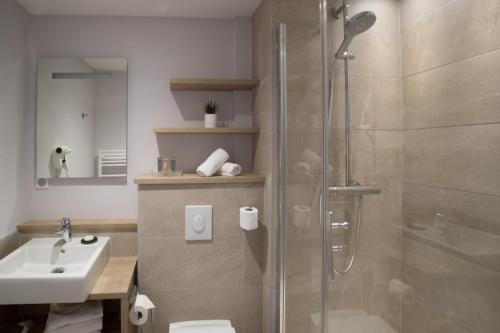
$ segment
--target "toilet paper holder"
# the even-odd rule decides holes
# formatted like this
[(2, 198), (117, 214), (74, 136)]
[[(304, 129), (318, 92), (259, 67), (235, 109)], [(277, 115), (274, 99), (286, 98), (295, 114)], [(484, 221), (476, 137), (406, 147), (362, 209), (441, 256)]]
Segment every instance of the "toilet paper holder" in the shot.
[[(139, 327), (141, 332), (144, 332), (143, 327), (147, 322), (149, 312), (151, 312), (150, 320), (151, 328), (151, 333), (155, 333), (155, 307), (153, 303), (149, 299), (146, 295), (139, 293), (138, 287), (135, 284), (129, 296), (129, 302), (130, 306), (129, 313), (129, 318), (131, 323)], [(145, 315), (141, 312), (133, 310), (137, 306), (136, 302), (140, 294), (144, 300), (144, 297), (149, 306), (144, 308), (147, 309), (145, 321), (141, 323), (136, 323), (137, 321), (141, 321)]]

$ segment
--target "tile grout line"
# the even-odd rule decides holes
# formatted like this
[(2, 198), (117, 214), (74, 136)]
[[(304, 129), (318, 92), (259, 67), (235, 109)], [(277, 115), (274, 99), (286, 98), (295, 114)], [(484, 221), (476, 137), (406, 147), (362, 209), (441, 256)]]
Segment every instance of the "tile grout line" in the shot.
[(455, 65), (461, 62), (469, 61), (475, 58), (485, 56), (500, 51), (500, 47), (497, 47), (497, 48), (486, 50), (481, 53), (475, 54), (462, 59), (443, 64), (419, 71), (411, 74), (406, 75), (402, 74), (402, 79), (403, 81), (428, 72), (441, 69), (446, 67)]
[(446, 190), (460, 192), (478, 195), (493, 197), (499, 197), (500, 199), (500, 194), (496, 194), (479, 192), (472, 191), (461, 189), (450, 187), (437, 185), (433, 185), (424, 183), (418, 183), (410, 181), (407, 181), (403, 180), (402, 182), (403, 186), (405, 184), (418, 186), (422, 186)]
[(427, 130), (436, 129), (455, 128), (460, 127), (479, 126), (498, 125), (500, 124), (500, 122), (486, 122), (484, 123), (479, 123), (463, 124), (449, 125), (435, 126), (423, 127), (409, 128), (405, 128), (401, 131), (404, 131), (402, 132), (411, 131)]

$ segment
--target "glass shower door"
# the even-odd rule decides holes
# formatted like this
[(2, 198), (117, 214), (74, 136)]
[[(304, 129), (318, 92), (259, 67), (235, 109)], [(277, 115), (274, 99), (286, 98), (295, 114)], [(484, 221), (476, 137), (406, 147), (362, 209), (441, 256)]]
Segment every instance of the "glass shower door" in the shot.
[(322, 39), (319, 4), (319, 0), (308, 0), (298, 2), (276, 1), (272, 11), (280, 56), (276, 66), (279, 108), (279, 124), (280, 152), (279, 160), (280, 230), (281, 264), (280, 275), (281, 297), (281, 332), (294, 333), (321, 332), (322, 280), (322, 236), (320, 219), (321, 215), (320, 205), (323, 159), (323, 82), (322, 59)]

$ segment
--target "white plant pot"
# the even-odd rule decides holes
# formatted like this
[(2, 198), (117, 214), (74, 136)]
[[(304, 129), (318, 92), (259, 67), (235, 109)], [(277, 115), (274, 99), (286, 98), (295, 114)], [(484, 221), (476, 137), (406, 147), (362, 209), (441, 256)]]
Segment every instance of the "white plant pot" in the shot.
[(205, 114), (204, 123), (205, 121), (205, 128), (216, 128), (217, 126), (217, 114)]

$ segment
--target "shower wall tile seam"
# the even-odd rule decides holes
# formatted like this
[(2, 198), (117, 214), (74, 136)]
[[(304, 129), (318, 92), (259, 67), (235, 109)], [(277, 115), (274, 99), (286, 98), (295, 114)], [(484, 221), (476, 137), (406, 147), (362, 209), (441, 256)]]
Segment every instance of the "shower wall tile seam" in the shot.
[[(488, 55), (492, 53), (498, 52), (500, 51), (500, 47), (499, 47), (487, 50), (484, 51), (484, 52), (476, 54), (457, 60), (447, 63), (446, 63), (426, 69), (425, 69), (421, 71), (409, 74), (406, 75), (402, 74), (402, 78), (403, 82), (406, 79), (418, 76), (419, 75), (429, 72), (440, 69), (445, 67), (454, 65), (463, 62), (472, 60), (472, 59)], [(400, 53), (403, 54), (403, 52)]]
[(489, 193), (472, 191), (463, 189), (445, 186), (439, 185), (434, 185), (426, 183), (415, 182), (415, 181), (402, 180), (402, 184), (404, 184), (422, 186), (438, 189), (448, 190), (453, 191), (472, 194), (485, 196), (497, 198), (500, 198), (500, 194)]
[(424, 127), (406, 128), (401, 129), (406, 132), (410, 131), (431, 130), (437, 129), (454, 128), (462, 127), (475, 126), (477, 126), (500, 125), (500, 122), (486, 122), (482, 123), (478, 123), (460, 124), (447, 125), (435, 126)]
[(143, 293), (152, 292), (156, 292), (177, 291), (189, 291), (201, 289), (210, 290), (217, 290), (238, 289), (252, 288), (256, 287), (260, 288), (263, 286), (260, 284), (251, 284), (247, 285), (234, 286), (222, 287), (216, 287), (206, 286), (194, 287), (172, 288), (161, 288), (157, 289), (145, 288), (141, 288), (141, 292)]
[(427, 11), (412, 19), (408, 21), (404, 24), (400, 20), (400, 25), (401, 29), (403, 29), (409, 25), (410, 25), (416, 22), (417, 21), (422, 19), (434, 13), (434, 11), (441, 9), (441, 8), (450, 4), (455, 1), (459, 1), (457, 0), (450, 0), (438, 6), (428, 10)]

